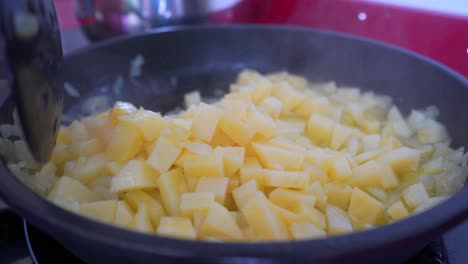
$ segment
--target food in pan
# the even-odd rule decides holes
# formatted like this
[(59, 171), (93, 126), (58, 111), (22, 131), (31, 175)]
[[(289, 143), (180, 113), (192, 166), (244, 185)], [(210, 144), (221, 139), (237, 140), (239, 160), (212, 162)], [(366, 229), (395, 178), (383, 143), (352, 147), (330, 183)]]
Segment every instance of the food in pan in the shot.
[(372, 228), (399, 220), (421, 212), (447, 199), (462, 187), (467, 175), (466, 166), (468, 157), (463, 148), (455, 150), (449, 147), (450, 138), (443, 124), (437, 121), (438, 109), (412, 110), (406, 118), (388, 97), (350, 87), (338, 87), (333, 83), (311, 83), (301, 77), (285, 73), (263, 75), (248, 69), (240, 73), (236, 82), (230, 86), (230, 92), (214, 104), (205, 104), (197, 91), (185, 95), (186, 110), (168, 117), (124, 102), (118, 102), (108, 111), (84, 118), (61, 128), (50, 162), (42, 166), (35, 164), (27, 151), (25, 141), (13, 140), (16, 129), (8, 125), (2, 127), (1, 149), (11, 171), (28, 186), (54, 203), (72, 211), (99, 221), (146, 233), (188, 239), (223, 241), (300, 240), (343, 234)]

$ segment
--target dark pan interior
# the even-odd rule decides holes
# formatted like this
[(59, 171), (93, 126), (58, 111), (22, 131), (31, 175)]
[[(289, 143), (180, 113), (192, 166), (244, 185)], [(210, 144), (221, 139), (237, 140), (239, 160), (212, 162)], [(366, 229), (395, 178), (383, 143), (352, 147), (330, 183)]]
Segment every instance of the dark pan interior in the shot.
[[(66, 60), (66, 81), (73, 85), (83, 96), (106, 95), (110, 101), (118, 99), (129, 101), (146, 108), (166, 112), (181, 104), (184, 92), (199, 89), (205, 95), (212, 95), (216, 89), (226, 89), (241, 69), (249, 68), (265, 72), (286, 70), (292, 73), (303, 75), (313, 81), (336, 81), (339, 85), (354, 86), (393, 96), (397, 105), (407, 112), (411, 109), (436, 105), (441, 111), (441, 119), (447, 126), (456, 146), (468, 146), (466, 134), (468, 127), (468, 83), (463, 77), (443, 66), (414, 54), (390, 46), (335, 33), (280, 27), (246, 26), (208, 26), (140, 35), (102, 43), (68, 56)], [(269, 258), (268, 264), (275, 260), (304, 263), (304, 259), (337, 263), (394, 263), (407, 258), (448, 229), (461, 222), (468, 214), (468, 192), (466, 188), (446, 203), (422, 214), (400, 222), (369, 231), (311, 241), (280, 243), (239, 244), (231, 243), (220, 244), (177, 240), (133, 233), (85, 219), (57, 208), (30, 192), (9, 173), (4, 166), (0, 166), (0, 193), (15, 211), (26, 217), (29, 222), (57, 238), (64, 246), (89, 262), (100, 263), (111, 261), (115, 263), (153, 263), (162, 256), (210, 257), (214, 259), (229, 256), (244, 262), (246, 257)], [(140, 53), (145, 59), (142, 76), (131, 80), (128, 77), (131, 62)], [(66, 111), (71, 111), (79, 107), (79, 99), (67, 96), (65, 100)], [(113, 87), (118, 76), (124, 77), (122, 94), (113, 94)], [(0, 114), (4, 117), (10, 115), (4, 111)]]

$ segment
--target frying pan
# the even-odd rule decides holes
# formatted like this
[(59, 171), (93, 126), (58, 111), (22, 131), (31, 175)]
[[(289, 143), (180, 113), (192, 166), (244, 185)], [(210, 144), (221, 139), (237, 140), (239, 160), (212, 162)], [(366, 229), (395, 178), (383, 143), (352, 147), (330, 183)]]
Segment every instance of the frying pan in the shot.
[[(65, 79), (79, 91), (82, 96), (109, 95), (111, 100), (123, 99), (146, 108), (165, 112), (182, 103), (184, 93), (198, 88), (204, 96), (212, 95), (216, 90), (226, 89), (241, 69), (250, 68), (264, 73), (283, 70), (302, 75), (313, 81), (336, 81), (338, 85), (354, 86), (392, 96), (399, 107), (407, 114), (410, 109), (436, 105), (441, 111), (440, 120), (447, 126), (455, 147), (468, 145), (468, 83), (466, 79), (444, 66), (413, 53), (385, 44), (344, 34), (296, 28), (271, 26), (247, 26), (208, 26), (173, 28), (107, 41), (79, 51), (68, 56), (65, 63), (66, 74)], [(294, 242), (242, 243), (222, 243), (179, 240), (137, 233), (102, 224), (65, 211), (41, 198), (17, 180), (2, 164), (0, 170), (0, 194), (16, 213), (20, 214), (35, 226), (51, 235), (74, 254), (89, 263), (122, 263), (201, 262), (244, 263), (248, 261), (263, 263), (285, 262), (290, 263), (397, 263), (405, 261), (430, 242), (468, 217), (468, 191), (466, 187), (446, 202), (430, 210), (402, 221), (367, 231), (315, 240)], [(140, 53), (145, 59), (141, 77), (128, 79), (129, 62)], [(118, 75), (122, 77), (124, 87), (118, 96), (110, 95)], [(73, 111), (80, 99), (66, 97), (64, 103), (66, 111)], [(7, 102), (0, 111), (0, 116), (4, 122), (11, 117), (11, 105)]]

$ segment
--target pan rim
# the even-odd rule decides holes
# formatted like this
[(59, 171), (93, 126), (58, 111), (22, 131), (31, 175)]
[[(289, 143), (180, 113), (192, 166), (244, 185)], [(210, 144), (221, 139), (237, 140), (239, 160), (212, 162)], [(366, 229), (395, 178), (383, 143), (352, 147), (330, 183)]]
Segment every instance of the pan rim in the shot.
[[(93, 240), (112, 247), (163, 255), (182, 257), (206, 256), (215, 257), (270, 257), (303, 256), (315, 253), (321, 258), (343, 257), (361, 253), (365, 251), (382, 249), (395, 243), (407, 243), (411, 246), (411, 241), (423, 237), (429, 237), (433, 233), (439, 234), (443, 231), (459, 223), (468, 216), (468, 188), (465, 187), (441, 205), (405, 220), (379, 227), (371, 230), (313, 240), (277, 242), (241, 243), (226, 242), (222, 243), (182, 240), (137, 233), (94, 221), (65, 210), (49, 202), (33, 192), (10, 173), (3, 164), (0, 168), (0, 186), (10, 186), (6, 188), (0, 188), (0, 195), (12, 207), (14, 211), (26, 217), (29, 222), (44, 230), (49, 230), (48, 226), (54, 226), (62, 232), (67, 232), (75, 236)], [(324, 34), (339, 38), (352, 39), (395, 50), (430, 64), (454, 78), (468, 88), (468, 80), (460, 74), (440, 63), (413, 52), (388, 44), (366, 38), (340, 33), (322, 30), (316, 30), (290, 26), (262, 25), (205, 25), (195, 27), (189, 26), (172, 27), (154, 30), (147, 33), (121, 37), (103, 42), (74, 52), (66, 56), (66, 60), (95, 49), (103, 48), (114, 43), (118, 43), (133, 38), (137, 38), (155, 34), (169, 34), (186, 30), (273, 30), (277, 31), (286, 30), (293, 30), (299, 32)], [(43, 215), (52, 211), (51, 216)]]

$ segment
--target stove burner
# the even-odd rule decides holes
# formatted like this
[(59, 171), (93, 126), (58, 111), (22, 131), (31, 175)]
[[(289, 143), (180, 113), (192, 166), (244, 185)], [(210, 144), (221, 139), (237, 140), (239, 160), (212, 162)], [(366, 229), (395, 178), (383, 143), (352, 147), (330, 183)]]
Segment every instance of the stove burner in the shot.
[[(62, 247), (59, 243), (49, 236), (41, 232), (30, 225), (23, 219), (23, 223), (26, 240), (31, 257), (36, 264), (49, 263), (83, 264), (84, 262), (79, 259)], [(419, 254), (410, 259), (406, 264), (449, 264), (446, 248), (442, 240), (441, 239), (433, 242), (422, 250)]]

